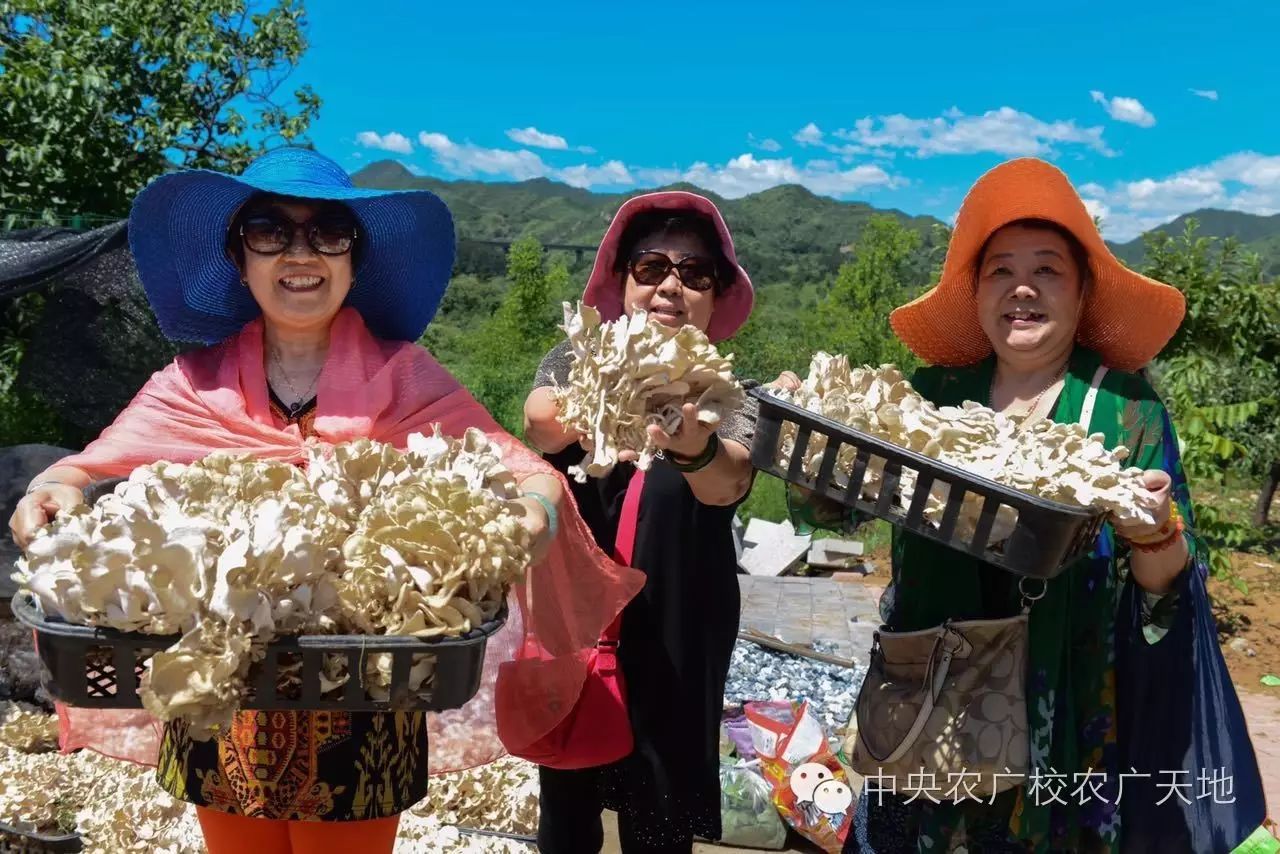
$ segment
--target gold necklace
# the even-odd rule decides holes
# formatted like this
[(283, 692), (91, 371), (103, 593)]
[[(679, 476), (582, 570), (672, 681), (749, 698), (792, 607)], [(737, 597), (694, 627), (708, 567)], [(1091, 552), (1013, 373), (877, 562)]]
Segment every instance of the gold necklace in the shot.
[[(1064, 363), (1049, 383), (1036, 396), (1027, 410), (1019, 415), (1009, 414), (1006, 416), (1020, 421), (1036, 411), (1043, 396), (1061, 380), (1066, 372), (1068, 363)], [(989, 391), (988, 406), (994, 410), (994, 390), (996, 382), (996, 372), (994, 369)]]
[(274, 363), (293, 396), (294, 400), (289, 407), (289, 416), (295, 416), (309, 398), (323, 370), (323, 363), (316, 373), (304, 394), (299, 395), (282, 363), (276, 350), (272, 347), (271, 352)]

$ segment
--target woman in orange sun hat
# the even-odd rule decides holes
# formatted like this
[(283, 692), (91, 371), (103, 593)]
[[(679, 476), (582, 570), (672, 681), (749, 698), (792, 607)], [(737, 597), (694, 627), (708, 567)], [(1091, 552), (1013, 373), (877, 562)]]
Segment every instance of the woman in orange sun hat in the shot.
[[(1141, 467), (1153, 524), (1108, 520), (1087, 555), (1048, 583), (1030, 613), (1026, 707), (1030, 772), (1023, 784), (978, 801), (864, 794), (847, 851), (1229, 852), (1262, 823), (1265, 813), (1257, 765), (1238, 700), (1226, 673), (1206, 599), (1207, 549), (1197, 532), (1174, 431), (1166, 409), (1140, 371), (1176, 333), (1185, 312), (1180, 291), (1125, 268), (1111, 253), (1073, 186), (1058, 168), (1033, 158), (1001, 164), (980, 178), (962, 203), (938, 285), (890, 316), (893, 332), (928, 365), (911, 377), (915, 390), (938, 406), (977, 401), (1026, 425), (1045, 418), (1061, 423), (1083, 423), (1109, 447), (1125, 446), (1129, 465)], [(894, 530), (892, 581), (881, 602), (882, 620), (894, 631), (926, 630), (950, 620), (1012, 617), (1021, 605), (1019, 577), (958, 551), (901, 530)], [(828, 527), (854, 523), (810, 496), (793, 509), (797, 518)], [(1207, 796), (1205, 777), (1226, 767), (1233, 779), (1234, 803)]]

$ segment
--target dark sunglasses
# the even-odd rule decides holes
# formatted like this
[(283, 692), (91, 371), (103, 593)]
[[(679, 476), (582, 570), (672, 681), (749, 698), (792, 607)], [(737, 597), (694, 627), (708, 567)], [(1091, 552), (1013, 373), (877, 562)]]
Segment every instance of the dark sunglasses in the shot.
[(697, 256), (686, 257), (678, 263), (672, 262), (670, 258), (662, 253), (654, 251), (644, 251), (634, 254), (628, 264), (630, 273), (638, 283), (648, 286), (655, 286), (661, 284), (673, 270), (684, 287), (700, 292), (710, 290), (718, 283), (716, 264), (710, 259)]
[(274, 255), (282, 253), (292, 245), (298, 230), (302, 230), (308, 245), (319, 254), (331, 256), (343, 255), (351, 251), (357, 236), (356, 224), (351, 220), (338, 215), (322, 214), (306, 222), (298, 223), (283, 215), (266, 213), (248, 216), (242, 221), (239, 231), (244, 244), (250, 250), (261, 255)]

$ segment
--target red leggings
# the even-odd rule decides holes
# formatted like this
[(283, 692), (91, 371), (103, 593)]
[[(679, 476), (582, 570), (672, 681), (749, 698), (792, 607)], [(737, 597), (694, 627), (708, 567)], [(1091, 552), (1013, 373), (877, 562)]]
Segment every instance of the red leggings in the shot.
[(248, 818), (198, 806), (196, 810), (209, 854), (327, 854), (392, 854), (398, 829), (399, 816), (370, 820), (344, 821), (301, 821)]

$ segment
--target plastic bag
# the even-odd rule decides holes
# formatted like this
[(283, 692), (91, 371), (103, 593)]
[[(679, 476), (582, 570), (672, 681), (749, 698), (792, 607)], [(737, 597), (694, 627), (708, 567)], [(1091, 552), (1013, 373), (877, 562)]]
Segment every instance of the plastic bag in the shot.
[(720, 844), (774, 850), (780, 850), (785, 846), (788, 830), (772, 801), (772, 789), (769, 783), (754, 769), (759, 763), (736, 761), (722, 756), (719, 773), (720, 777), (722, 833)]
[(725, 710), (722, 722), (722, 738), (727, 738), (733, 747), (732, 751), (738, 758), (749, 761), (756, 758), (752, 742), (750, 727), (745, 714), (740, 707)]
[(751, 727), (754, 748), (759, 758), (763, 775), (772, 788), (774, 805), (785, 821), (812, 842), (831, 854), (841, 851), (851, 828), (854, 811), (854, 792), (845, 771), (830, 748), (822, 725), (809, 710), (808, 704), (782, 701), (746, 704), (746, 714)]

